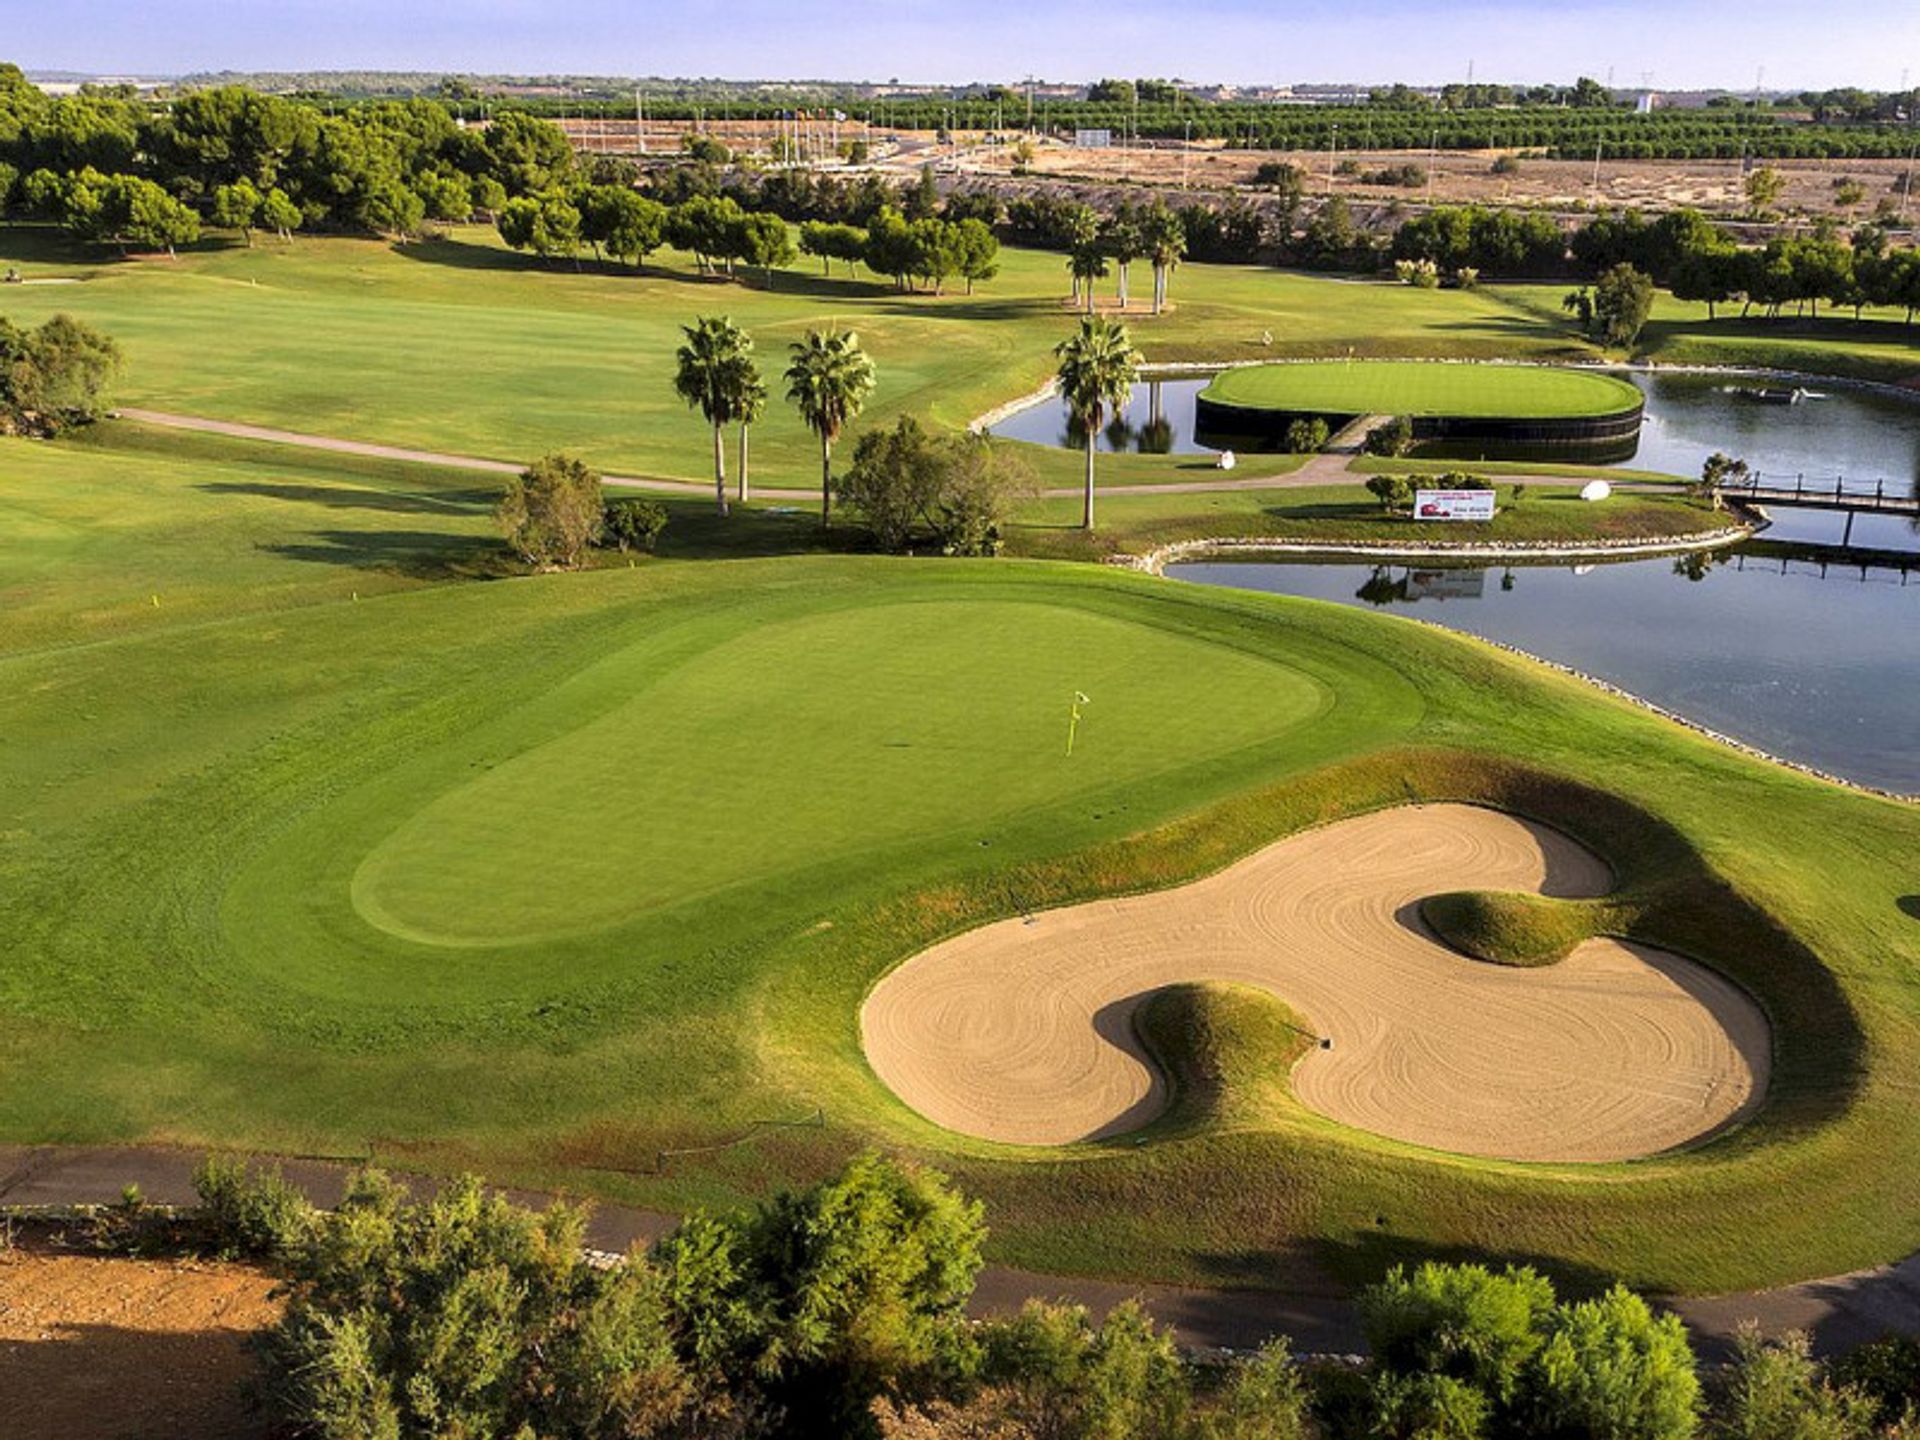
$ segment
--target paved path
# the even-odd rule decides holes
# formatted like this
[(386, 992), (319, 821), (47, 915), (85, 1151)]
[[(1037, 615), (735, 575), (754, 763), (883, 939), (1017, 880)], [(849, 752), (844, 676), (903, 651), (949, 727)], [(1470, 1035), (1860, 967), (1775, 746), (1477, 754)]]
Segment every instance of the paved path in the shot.
[[(1307, 1353), (1354, 1353), (1362, 1344), (1347, 1293), (1333, 1282), (1282, 1292), (1136, 1284), (1040, 1274), (991, 1265), (981, 1274), (970, 1310), (979, 1317), (1009, 1313), (1031, 1298), (1075, 1301), (1101, 1314), (1127, 1298), (1138, 1298), (1159, 1323), (1171, 1326), (1185, 1345), (1250, 1349), (1279, 1334), (1290, 1337), (1296, 1350)], [(1705, 1354), (1723, 1355), (1737, 1326), (1754, 1319), (1770, 1334), (1793, 1328), (1809, 1330), (1822, 1353), (1843, 1350), (1894, 1329), (1920, 1333), (1920, 1254), (1898, 1264), (1769, 1291), (1673, 1302)], [(192, 1204), (191, 1174), (200, 1152), (141, 1146), (51, 1147), (0, 1146), (0, 1207), (112, 1203), (131, 1182), (153, 1203)], [(657, 1238), (675, 1223), (671, 1215), (635, 1207), (599, 1204), (589, 1226), (589, 1243), (614, 1252)], [(322, 1205), (337, 1202), (349, 1166), (336, 1161), (291, 1159), (279, 1162), (286, 1176)], [(507, 1191), (523, 1203), (544, 1204), (550, 1197), (542, 1192)]]

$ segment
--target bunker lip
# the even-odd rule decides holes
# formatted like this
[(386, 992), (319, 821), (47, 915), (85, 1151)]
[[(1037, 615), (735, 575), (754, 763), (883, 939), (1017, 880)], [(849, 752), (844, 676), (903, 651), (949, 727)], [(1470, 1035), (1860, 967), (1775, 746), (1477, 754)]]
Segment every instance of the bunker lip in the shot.
[(1458, 887), (1528, 889), (1568, 899), (1604, 895), (1612, 882), (1601, 860), (1564, 835), (1503, 813), (1449, 802), (1381, 811), (1285, 838), (1213, 876), (1180, 888), (999, 922), (950, 939), (905, 962), (874, 987), (859, 1018), (870, 1065), (907, 1105), (943, 1127), (988, 1140), (1035, 1146), (1103, 1139), (1142, 1128), (1167, 1108), (1166, 1082), (1134, 1033), (1133, 1014), (1152, 992), (1176, 982), (1214, 980), (1255, 985), (1280, 996), (1329, 1047), (1312, 1049), (1293, 1074), (1295, 1098), (1312, 1112), (1386, 1137), (1456, 1154), (1537, 1162), (1620, 1162), (1696, 1143), (1751, 1115), (1766, 1091), (1772, 1037), (1760, 1007), (1738, 986), (1696, 962), (1639, 944), (1594, 938), (1556, 966), (1523, 971), (1466, 960), (1434, 939), (1415, 914), (1419, 897)]

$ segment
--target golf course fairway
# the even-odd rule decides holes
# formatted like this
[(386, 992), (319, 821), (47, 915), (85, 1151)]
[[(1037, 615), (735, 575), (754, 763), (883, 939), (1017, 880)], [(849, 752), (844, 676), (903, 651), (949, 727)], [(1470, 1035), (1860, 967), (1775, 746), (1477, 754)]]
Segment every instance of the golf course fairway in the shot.
[[(1919, 812), (1742, 755), (1523, 658), (1394, 618), (1067, 563), (842, 555), (810, 514), (674, 500), (662, 552), (574, 574), (516, 574), (492, 525), (497, 476), (107, 423), (55, 445), (6, 440), (0, 523), (0, 1029), (0, 1139), (25, 1143), (164, 1143), (326, 1156), (568, 1189), (663, 1208), (734, 1203), (825, 1174), (870, 1145), (935, 1161), (989, 1206), (995, 1258), (1044, 1271), (1276, 1286), (1433, 1255), (1527, 1255), (1568, 1278), (1715, 1292), (1843, 1272), (1920, 1249), (1920, 1208), (1902, 1158), (1920, 1150)], [(1356, 817), (1439, 801), (1509, 814), (1576, 841), (1612, 874), (1606, 893), (1555, 900), (1548, 932), (1681, 957), (1752, 1000), (1772, 1037), (1762, 1102), (1729, 1126), (1643, 1158), (1567, 1163), (1462, 1155), (1340, 1123), (1291, 1092), (1281, 1027), (1215, 1025), (1147, 1038), (1169, 1102), (1145, 1127), (1099, 1141), (1018, 1147), (936, 1126), (886, 1087), (861, 1048), (860, 1010), (895, 967), (953, 937), (1098, 900), (1176, 892), (1285, 840)], [(1446, 874), (1470, 915), (1507, 916), (1493, 872)]]

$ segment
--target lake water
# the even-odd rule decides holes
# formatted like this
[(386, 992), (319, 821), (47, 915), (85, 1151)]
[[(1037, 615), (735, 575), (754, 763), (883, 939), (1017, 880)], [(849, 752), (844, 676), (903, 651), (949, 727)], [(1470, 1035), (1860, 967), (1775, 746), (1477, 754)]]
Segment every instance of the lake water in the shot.
[(1453, 568), (1341, 563), (1206, 562), (1168, 567), (1178, 579), (1391, 610), (1514, 646), (1587, 672), (1688, 718), (1781, 756), (1878, 788), (1920, 794), (1920, 570), (1872, 569), (1762, 556), (1748, 547), (1715, 560), (1648, 560), (1584, 567)]
[[(1809, 484), (1844, 477), (1848, 488), (1869, 488), (1884, 480), (1889, 490), (1907, 493), (1920, 475), (1920, 396), (1913, 399), (1827, 383), (1806, 382), (1814, 397), (1794, 405), (1766, 405), (1734, 393), (1745, 382), (1722, 375), (1629, 373), (1648, 398), (1638, 451), (1619, 465), (1685, 476), (1696, 475), (1706, 457), (1717, 450), (1741, 458), (1770, 478), (1804, 475)], [(1215, 453), (1195, 431), (1195, 397), (1209, 382), (1208, 376), (1140, 381), (1129, 404), (1099, 437), (1102, 450), (1187, 454)], [(991, 428), (997, 437), (1077, 448), (1081, 442), (1062, 401), (1049, 398), (1014, 414)]]

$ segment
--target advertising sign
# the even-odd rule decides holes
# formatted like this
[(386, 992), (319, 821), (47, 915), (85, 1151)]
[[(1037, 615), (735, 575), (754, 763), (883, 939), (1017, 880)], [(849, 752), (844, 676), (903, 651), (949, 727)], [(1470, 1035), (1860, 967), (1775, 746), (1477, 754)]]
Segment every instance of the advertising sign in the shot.
[(1491, 490), (1423, 490), (1416, 491), (1414, 517), (1422, 521), (1492, 521), (1495, 513), (1495, 492)]

